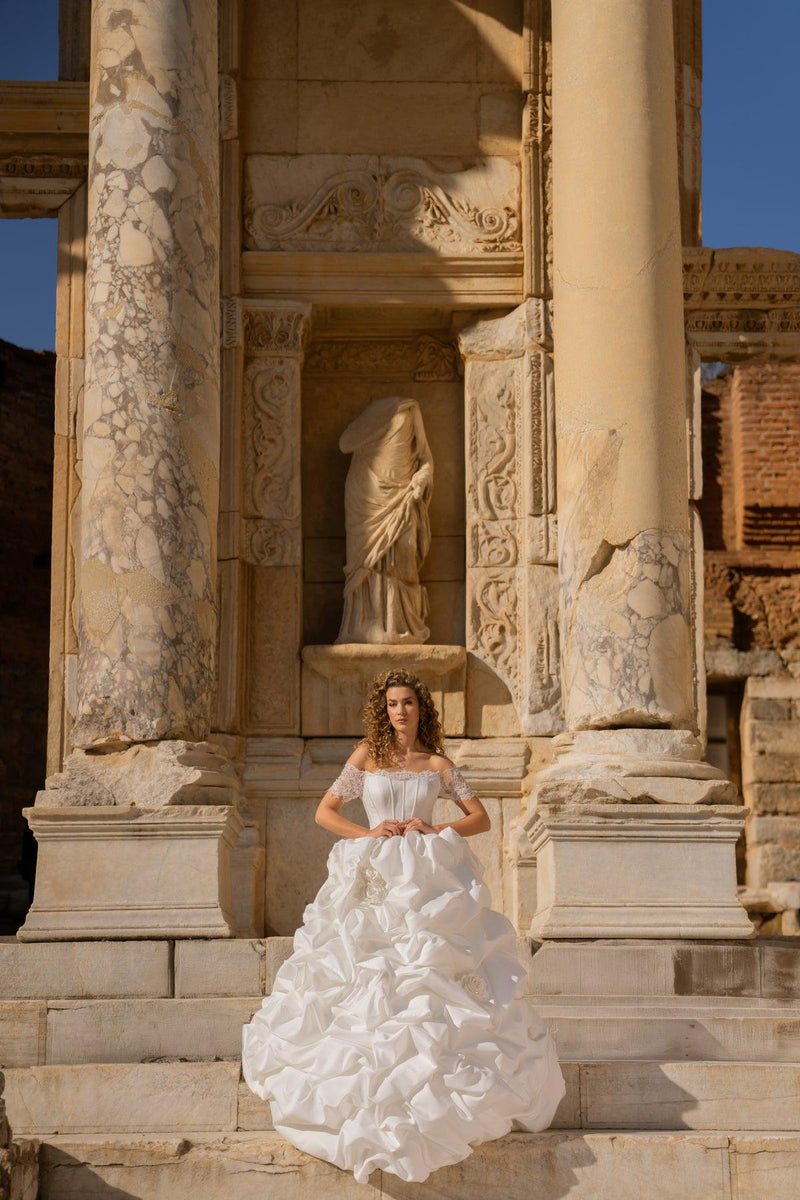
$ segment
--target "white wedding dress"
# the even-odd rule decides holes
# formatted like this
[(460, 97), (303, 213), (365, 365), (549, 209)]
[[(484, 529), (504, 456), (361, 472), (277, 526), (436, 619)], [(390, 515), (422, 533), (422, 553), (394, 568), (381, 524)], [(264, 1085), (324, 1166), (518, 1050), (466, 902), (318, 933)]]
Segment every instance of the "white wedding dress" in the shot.
[[(544, 1024), (523, 998), (525, 971), (517, 956), (515, 930), (506, 917), (492, 909), (481, 865), (461, 835), (449, 827), (438, 834), (409, 833), (404, 836), (341, 838), (327, 856), (328, 877), (306, 909), (289, 957), (278, 970), (272, 991), (243, 1032), (243, 1072), (250, 1089), (270, 1103), (275, 1130), (299, 1149), (353, 1172), (360, 1183), (377, 1168), (418, 1183), (438, 1168), (464, 1160), (476, 1144), (503, 1136), (515, 1125), (531, 1131), (547, 1129), (566, 1090), (552, 1040)], [(461, 798), (472, 793), (455, 767), (445, 772), (363, 772), (348, 763), (331, 790), (347, 800), (361, 795), (371, 827), (386, 819), (406, 820), (417, 815), (429, 824), (439, 790)]]

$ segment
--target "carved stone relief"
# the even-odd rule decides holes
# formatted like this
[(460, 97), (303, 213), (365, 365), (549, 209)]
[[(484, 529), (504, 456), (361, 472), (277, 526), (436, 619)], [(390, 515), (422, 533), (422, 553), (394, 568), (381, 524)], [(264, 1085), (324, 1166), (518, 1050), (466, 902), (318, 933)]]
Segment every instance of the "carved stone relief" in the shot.
[(249, 730), (278, 733), (299, 731), (299, 667), (301, 591), (300, 400), (301, 376), (310, 305), (275, 300), (261, 303), (248, 300), (242, 319), (245, 359), (243, 382), (243, 453), (240, 537), (240, 555), (249, 566), (249, 584), (246, 590), (246, 650), (245, 721)]
[(699, 247), (684, 250), (683, 271), (687, 337), (705, 359), (719, 359), (730, 362), (753, 358), (764, 361), (796, 358), (800, 353), (800, 255), (790, 252), (744, 248), (718, 250)]
[(410, 376), (418, 382), (451, 382), (461, 377), (461, 362), (456, 348), (452, 341), (423, 333), (415, 338), (367, 339), (315, 338), (309, 347), (304, 366), (305, 373), (311, 375), (393, 375), (406, 379)]
[(544, 303), (532, 300), (507, 316), (476, 321), (463, 329), (458, 340), (466, 363), (466, 399), (468, 425), (467, 527), (468, 649), (501, 678), (508, 689), (522, 729), (529, 733), (548, 733), (560, 727), (556, 573), (555, 564), (555, 468), (550, 357), (542, 345), (548, 330)]
[(447, 171), (422, 159), (349, 155), (255, 156), (247, 159), (245, 186), (245, 227), (247, 248), (260, 250), (351, 251), (432, 251), (442, 255), (473, 255), (519, 253), (522, 249), (519, 191), (519, 168), (507, 159), (488, 158), (470, 167), (455, 159)]

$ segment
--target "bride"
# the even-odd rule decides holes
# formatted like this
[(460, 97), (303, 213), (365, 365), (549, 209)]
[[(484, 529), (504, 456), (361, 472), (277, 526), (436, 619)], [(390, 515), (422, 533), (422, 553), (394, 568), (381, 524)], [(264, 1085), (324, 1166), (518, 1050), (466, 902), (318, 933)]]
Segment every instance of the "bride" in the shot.
[[(506, 917), (492, 908), (481, 865), (464, 840), (491, 827), (487, 811), (444, 752), (440, 721), (426, 685), (405, 670), (392, 670), (375, 680), (364, 713), (366, 734), (317, 808), (315, 821), (340, 836), (328, 855), (328, 875), (294, 936), (293, 952), (278, 970), (272, 991), (243, 1032), (243, 1074), (252, 1091), (270, 1103), (275, 1130), (297, 1148), (352, 1172), (363, 1183), (376, 1168), (419, 1183), (438, 1168), (464, 1160), (478, 1143), (504, 1136), (513, 1126), (534, 1132), (547, 1128), (566, 1089), (549, 1032), (524, 998), (525, 970), (517, 958), (515, 930)], [(454, 821), (432, 824), (433, 804), (440, 793), (449, 796), (465, 815)], [(340, 812), (345, 802), (361, 798), (371, 828), (354, 823)]]

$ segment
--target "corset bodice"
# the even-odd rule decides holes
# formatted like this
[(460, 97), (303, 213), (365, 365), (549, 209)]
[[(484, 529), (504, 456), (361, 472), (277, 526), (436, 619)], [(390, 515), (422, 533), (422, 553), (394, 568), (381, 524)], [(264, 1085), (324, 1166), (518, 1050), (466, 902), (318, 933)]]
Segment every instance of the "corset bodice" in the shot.
[(431, 822), (434, 803), (440, 791), (441, 776), (438, 771), (426, 770), (421, 772), (393, 771), (363, 772), (362, 801), (368, 820), (373, 827), (383, 820), (407, 820), (417, 816), (427, 823)]

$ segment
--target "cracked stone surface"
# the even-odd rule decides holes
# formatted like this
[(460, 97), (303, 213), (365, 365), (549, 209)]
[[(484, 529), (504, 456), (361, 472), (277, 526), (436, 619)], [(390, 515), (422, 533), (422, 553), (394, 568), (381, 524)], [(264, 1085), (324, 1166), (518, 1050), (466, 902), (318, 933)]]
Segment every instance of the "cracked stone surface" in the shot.
[(647, 529), (619, 548), (604, 542), (602, 560), (581, 582), (566, 574), (561, 578), (566, 597), (567, 653), (565, 657), (565, 691), (568, 698), (571, 728), (601, 728), (604, 724), (661, 725), (691, 724), (691, 639), (687, 600), (689, 588), (689, 537)]
[(75, 745), (168, 738), (201, 739), (207, 731), (214, 670), (216, 528), (219, 484), (218, 243), (216, 5), (210, 0), (184, 5), (172, 0), (97, 0), (93, 12), (87, 285), (87, 356), (83, 424), (78, 703)]

